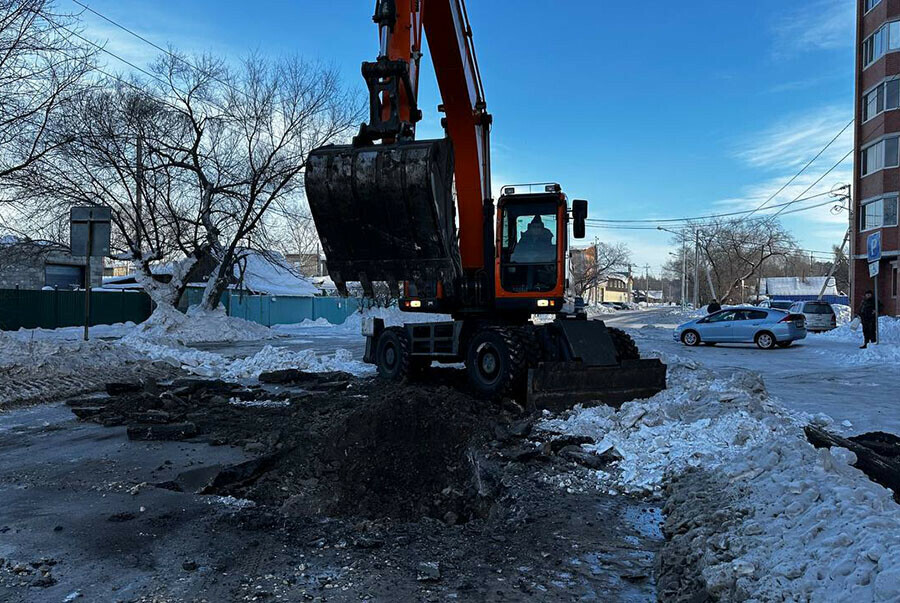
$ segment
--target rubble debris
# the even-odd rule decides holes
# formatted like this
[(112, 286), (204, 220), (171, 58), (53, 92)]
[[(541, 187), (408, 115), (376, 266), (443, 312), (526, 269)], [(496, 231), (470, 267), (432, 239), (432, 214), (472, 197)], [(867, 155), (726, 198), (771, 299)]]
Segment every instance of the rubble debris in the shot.
[(416, 577), (418, 581), (437, 581), (441, 579), (441, 571), (439, 562), (420, 562), (417, 567)]
[[(813, 425), (807, 425), (804, 430), (810, 443), (819, 448), (828, 447), (844, 448), (855, 454), (856, 458), (852, 465), (863, 472), (873, 481), (893, 491), (895, 500), (900, 504), (900, 459), (880, 454), (876, 450), (885, 450), (892, 451), (895, 444), (892, 437), (884, 437), (891, 435), (865, 437), (859, 436), (855, 439), (845, 438), (829, 432)], [(873, 448), (862, 442), (874, 442)]]
[(111, 382), (105, 384), (105, 390), (109, 396), (115, 396), (142, 391), (144, 388), (143, 384), (139, 383), (129, 383)]

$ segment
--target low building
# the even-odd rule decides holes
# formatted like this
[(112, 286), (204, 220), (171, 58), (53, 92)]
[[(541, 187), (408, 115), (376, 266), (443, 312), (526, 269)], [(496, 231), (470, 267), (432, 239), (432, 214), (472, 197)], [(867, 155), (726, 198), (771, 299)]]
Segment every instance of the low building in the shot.
[(286, 254), (284, 257), (285, 261), (296, 269), (302, 275), (308, 277), (318, 277), (327, 275), (326, 261), (324, 255), (319, 253), (298, 253), (294, 254)]
[(631, 276), (625, 273), (613, 273), (601, 279), (594, 287), (594, 299), (600, 303), (606, 302), (629, 303), (633, 301), (633, 280)]
[(759, 298), (766, 298), (774, 300), (795, 301), (805, 301), (817, 299), (822, 293), (823, 299), (831, 303), (847, 304), (849, 300), (846, 295), (839, 291), (836, 286), (836, 281), (834, 277), (819, 276), (815, 277), (770, 277), (761, 279), (760, 286)]
[[(64, 246), (42, 241), (29, 241), (10, 236), (0, 237), (0, 289), (14, 289), (37, 290), (46, 288), (61, 289), (76, 289), (85, 287), (86, 258), (72, 256)], [(103, 259), (93, 258), (91, 264), (91, 287), (98, 287), (102, 285), (103, 269)]]

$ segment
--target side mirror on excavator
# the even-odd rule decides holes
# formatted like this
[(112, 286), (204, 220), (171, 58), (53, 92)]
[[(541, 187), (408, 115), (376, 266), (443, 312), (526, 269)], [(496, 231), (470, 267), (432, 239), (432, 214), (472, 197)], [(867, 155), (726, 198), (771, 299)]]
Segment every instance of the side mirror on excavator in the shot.
[(574, 238), (581, 239), (585, 237), (585, 223), (588, 211), (588, 201), (580, 199), (574, 199), (572, 203), (573, 231)]

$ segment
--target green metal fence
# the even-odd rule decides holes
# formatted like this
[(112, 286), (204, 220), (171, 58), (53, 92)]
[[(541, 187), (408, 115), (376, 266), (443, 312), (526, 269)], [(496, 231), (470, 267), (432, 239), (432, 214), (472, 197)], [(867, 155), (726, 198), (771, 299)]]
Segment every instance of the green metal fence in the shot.
[[(292, 324), (323, 318), (334, 324), (341, 324), (360, 307), (357, 298), (284, 296), (266, 295), (251, 295), (237, 291), (226, 291), (222, 296), (221, 301), (228, 315), (270, 326), (277, 324)], [(197, 287), (190, 287), (185, 291), (178, 308), (185, 312), (188, 306), (200, 304), (204, 289)]]
[[(17, 330), (21, 328), (43, 328), (50, 329), (73, 326), (82, 326), (84, 322), (84, 309), (85, 295), (83, 291), (0, 289), (0, 330)], [(152, 302), (145, 293), (132, 291), (91, 291), (91, 325), (120, 323), (129, 321), (139, 323), (148, 318), (152, 310)]]
[[(323, 318), (334, 324), (341, 324), (359, 308), (358, 300), (353, 298), (250, 295), (230, 291), (223, 293), (222, 300), (228, 314), (268, 326), (295, 323)], [(56, 291), (0, 289), (0, 330), (12, 330), (36, 328), (51, 329), (84, 325), (84, 291)], [(91, 291), (91, 325), (111, 324), (129, 321), (139, 323), (149, 317), (152, 311), (152, 301), (143, 291)], [(178, 308), (185, 311), (189, 305), (200, 304), (203, 288), (186, 289)]]

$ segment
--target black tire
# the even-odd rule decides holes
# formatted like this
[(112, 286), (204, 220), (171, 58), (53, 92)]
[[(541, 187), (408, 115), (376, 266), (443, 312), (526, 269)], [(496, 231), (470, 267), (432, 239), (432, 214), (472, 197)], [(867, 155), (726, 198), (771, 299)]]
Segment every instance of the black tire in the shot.
[(523, 387), (527, 368), (527, 361), (523, 337), (514, 329), (491, 327), (476, 332), (469, 341), (465, 364), (469, 382), (479, 397), (490, 399), (516, 394)]
[(787, 348), (791, 346), (793, 342), (794, 341), (785, 341), (781, 342), (776, 342), (776, 345), (780, 348)]
[(766, 331), (762, 331), (756, 335), (755, 342), (759, 348), (767, 350), (773, 349), (777, 345), (777, 341), (775, 337), (772, 333)]
[(607, 327), (609, 333), (615, 347), (617, 356), (617, 361), (620, 362), (624, 360), (635, 360), (640, 359), (640, 354), (637, 346), (631, 336), (619, 329), (615, 328)]
[(412, 364), (410, 360), (408, 335), (405, 329), (401, 327), (391, 327), (384, 330), (378, 338), (375, 356), (378, 375), (383, 378), (400, 383), (406, 382), (409, 378), (412, 371)]
[(693, 330), (687, 330), (682, 333), (681, 339), (682, 343), (693, 348), (701, 343), (701, 339), (699, 333)]

